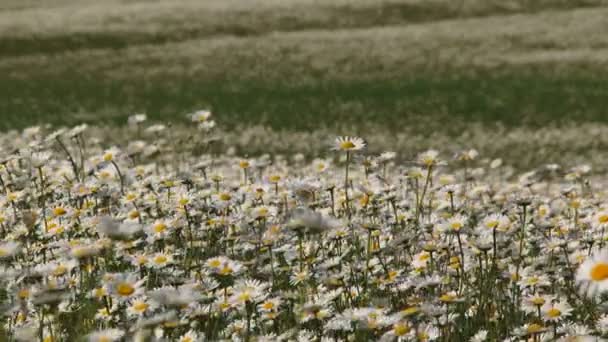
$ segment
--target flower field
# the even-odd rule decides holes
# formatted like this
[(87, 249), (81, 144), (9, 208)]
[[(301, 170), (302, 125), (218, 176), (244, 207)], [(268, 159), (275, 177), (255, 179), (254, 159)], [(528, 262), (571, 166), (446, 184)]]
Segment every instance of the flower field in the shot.
[(608, 337), (608, 309), (604, 292), (608, 287), (608, 252), (605, 248), (608, 220), (605, 185), (586, 164), (567, 169), (552, 163), (522, 174), (514, 173), (502, 159), (488, 159), (471, 149), (454, 154), (429, 150), (404, 159), (405, 151), (372, 153), (365, 139), (354, 137), (328, 137), (323, 158), (279, 155), (238, 156), (232, 148), (213, 148), (223, 139), (208, 110), (193, 113), (190, 140), (171, 139), (169, 126), (147, 123), (145, 115), (132, 115), (125, 130), (133, 137), (120, 146), (111, 146), (86, 125), (56, 130), (34, 127), (2, 136), (2, 155), (0, 175), (0, 268), (2, 320), (0, 339), (10, 341), (325, 341), (595, 341)]

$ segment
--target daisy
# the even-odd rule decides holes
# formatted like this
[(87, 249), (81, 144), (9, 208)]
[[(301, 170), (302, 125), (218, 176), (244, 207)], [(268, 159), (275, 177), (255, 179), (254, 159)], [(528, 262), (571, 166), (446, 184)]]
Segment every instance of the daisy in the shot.
[(258, 305), (258, 310), (262, 311), (263, 312), (269, 312), (276, 311), (279, 307), (281, 303), (281, 299), (279, 297), (275, 297), (275, 298), (266, 299), (266, 300)]
[(440, 161), (438, 158), (439, 152), (435, 150), (429, 150), (420, 154), (419, 155), (417, 159), (419, 165), (426, 167), (431, 167), (442, 163)]
[(550, 295), (532, 294), (524, 297), (523, 302), (523, 307), (524, 311), (532, 314), (536, 314), (539, 308), (543, 307), (546, 303), (551, 303), (555, 296)]
[(561, 300), (557, 302), (548, 302), (543, 305), (541, 309), (543, 319), (546, 321), (557, 322), (564, 319), (571, 314), (573, 309), (565, 300)]
[(508, 217), (504, 215), (500, 214), (492, 214), (485, 217), (482, 222), (482, 226), (488, 229), (495, 229), (499, 231), (507, 231), (511, 223)]
[(12, 257), (19, 253), (20, 249), (20, 244), (15, 242), (10, 241), (8, 242), (0, 242), (0, 260), (5, 259), (11, 258)]
[(109, 280), (106, 285), (108, 289), (109, 294), (120, 301), (124, 301), (129, 300), (135, 297), (142, 295), (144, 291), (143, 285), (145, 281), (145, 278), (140, 280), (135, 274), (112, 274)]
[(179, 336), (178, 342), (195, 342), (203, 340), (199, 338), (197, 333), (195, 331), (191, 330), (189, 330), (189, 331), (180, 337)]
[(601, 229), (608, 228), (608, 211), (603, 210), (598, 212), (592, 217), (592, 218), (591, 222), (593, 226), (599, 229)]
[(165, 220), (156, 220), (152, 225), (145, 228), (145, 231), (148, 236), (148, 238), (153, 240), (164, 239), (169, 236), (171, 230), (169, 223)]
[(193, 113), (189, 114), (190, 118), (191, 118), (192, 122), (199, 123), (205, 122), (206, 121), (210, 118), (212, 114), (211, 111), (207, 110), (198, 110)]
[(133, 299), (127, 307), (127, 313), (131, 316), (142, 316), (150, 312), (153, 312), (159, 305), (153, 301), (149, 300), (144, 296), (142, 296)]
[(579, 285), (582, 292), (589, 296), (594, 296), (600, 293), (605, 292), (608, 288), (608, 250), (603, 250), (593, 254), (591, 257), (586, 260), (579, 266), (576, 276), (576, 281)]
[(201, 296), (192, 286), (183, 285), (176, 289), (171, 287), (165, 287), (150, 291), (148, 294), (151, 298), (160, 304), (170, 307), (174, 307), (181, 308), (195, 302), (199, 300)]
[(128, 124), (131, 125), (137, 125), (142, 123), (147, 120), (147, 115), (144, 113), (137, 113), (139, 114), (134, 114), (128, 117)]
[(151, 259), (151, 264), (153, 268), (159, 269), (167, 266), (173, 263), (173, 255), (162, 252), (159, 252), (154, 255)]
[(458, 214), (454, 216), (450, 218), (449, 218), (445, 224), (445, 228), (447, 231), (458, 232), (465, 226), (467, 218), (462, 215)]
[(260, 302), (258, 301), (263, 300), (266, 295), (265, 290), (267, 287), (266, 285), (256, 280), (244, 280), (235, 285), (232, 296), (230, 297), (229, 302), (233, 305), (243, 305), (248, 302), (255, 303)]
[(479, 330), (472, 338), (471, 336), (470, 342), (483, 342), (487, 340), (488, 331), (486, 330)]
[(333, 150), (340, 151), (350, 152), (355, 151), (359, 151), (366, 147), (366, 144), (364, 140), (358, 137), (341, 136), (336, 138), (333, 145)]
[(108, 216), (104, 216), (99, 220), (99, 224), (97, 226), (97, 230), (101, 233), (107, 236), (112, 239), (119, 240), (129, 240), (132, 238), (142, 230), (141, 226), (135, 222), (128, 222), (120, 223)]
[(119, 341), (125, 334), (123, 330), (117, 329), (107, 329), (105, 330), (98, 331), (91, 333), (88, 337), (88, 342), (108, 342)]
[(398, 322), (393, 324), (391, 329), (386, 332), (382, 337), (381, 341), (394, 341), (395, 339), (399, 340), (401, 338), (405, 338), (411, 334), (412, 328), (408, 323), (403, 321)]

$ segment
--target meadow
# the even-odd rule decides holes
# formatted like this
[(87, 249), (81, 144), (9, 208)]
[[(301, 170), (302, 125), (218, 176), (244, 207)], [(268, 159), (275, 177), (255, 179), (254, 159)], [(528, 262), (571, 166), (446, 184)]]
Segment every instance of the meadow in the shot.
[(608, 50), (608, 2), (600, 0), (330, 0), (150, 0), (5, 0), (0, 2), (0, 299), (0, 341), (143, 341), (473, 341), (599, 341), (608, 339), (608, 204), (607, 179), (608, 118), (605, 108)]
[(597, 341), (608, 337), (608, 273), (606, 181), (586, 163), (567, 168), (551, 163), (523, 173), (501, 159), (491, 159), (470, 148), (451, 155), (435, 150), (423, 151), (404, 163), (397, 152), (372, 153), (363, 138), (343, 136), (325, 141), (325, 153), (311, 160), (298, 153), (246, 157), (238, 155), (207, 110), (191, 113), (189, 139), (179, 139), (171, 126), (148, 122), (146, 115), (132, 115), (120, 132), (128, 138), (122, 146), (108, 146), (107, 131), (83, 125), (55, 130), (37, 126), (1, 135), (4, 151), (0, 172), (0, 254), (1, 312), (0, 339), (8, 341), (181, 341)]

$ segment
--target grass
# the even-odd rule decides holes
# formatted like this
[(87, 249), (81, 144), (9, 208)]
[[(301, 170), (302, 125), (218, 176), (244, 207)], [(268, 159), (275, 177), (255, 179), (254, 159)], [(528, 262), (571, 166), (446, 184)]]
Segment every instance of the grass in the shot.
[[(151, 118), (162, 120), (182, 120), (185, 113), (209, 105), (222, 125), (230, 127), (242, 124), (263, 124), (275, 129), (312, 130), (319, 127), (354, 126), (361, 132), (371, 123), (396, 131), (405, 125), (450, 133), (459, 132), (470, 122), (541, 126), (554, 122), (589, 121), (608, 122), (604, 112), (606, 93), (602, 85), (607, 76), (608, 38), (601, 34), (608, 8), (601, 7), (602, 2), (576, 1), (512, 2), (501, 5), (478, 1), (464, 1), (460, 7), (442, 0), (426, 2), (412, 0), (368, 2), (360, 0), (284, 2), (221, 2), (177, 1), (146, 3), (135, 1), (113, 1), (101, 5), (56, 0), (44, 7), (6, 2), (0, 15), (0, 84), (5, 98), (0, 104), (0, 130), (36, 124), (121, 123), (133, 112), (147, 112)], [(42, 15), (50, 17), (42, 23), (34, 21)]]

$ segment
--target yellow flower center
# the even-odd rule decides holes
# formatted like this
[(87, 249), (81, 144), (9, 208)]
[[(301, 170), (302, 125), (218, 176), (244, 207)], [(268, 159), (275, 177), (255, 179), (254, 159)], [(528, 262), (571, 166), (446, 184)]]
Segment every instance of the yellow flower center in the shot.
[(53, 272), (54, 275), (56, 276), (60, 276), (66, 273), (67, 269), (65, 266), (61, 265), (58, 265)]
[(228, 266), (226, 266), (222, 268), (219, 272), (220, 275), (228, 275), (232, 273), (234, 271)]
[(167, 262), (168, 258), (165, 256), (163, 255), (159, 255), (155, 257), (154, 262), (157, 264), (163, 264)]
[(148, 261), (147, 257), (145, 256), (139, 256), (137, 259), (137, 264), (142, 265), (146, 264)]
[(60, 216), (66, 214), (66, 209), (62, 207), (56, 207), (58, 208), (54, 208), (53, 212), (54, 216)]
[(344, 150), (349, 150), (355, 148), (355, 144), (351, 141), (344, 141), (340, 143), (340, 148)]
[(95, 297), (98, 298), (100, 298), (106, 295), (105, 289), (103, 288), (96, 288), (93, 292)]
[(590, 276), (592, 280), (597, 281), (602, 281), (608, 279), (608, 263), (598, 263), (591, 269)]
[(268, 310), (272, 310), (274, 307), (274, 303), (270, 302), (266, 302), (262, 305), (263, 309)]
[(25, 288), (23, 289), (21, 289), (18, 293), (18, 297), (21, 299), (25, 299), (29, 297), (30, 293), (29, 289)]
[(133, 305), (133, 309), (138, 312), (142, 312), (146, 310), (149, 306), (150, 305), (144, 302), (137, 302)]
[(608, 214), (603, 214), (598, 217), (598, 221), (601, 223), (608, 223)]
[(439, 299), (443, 302), (451, 302), (455, 300), (456, 298), (456, 296), (448, 294), (443, 294)]
[(561, 311), (559, 309), (555, 308), (552, 308), (547, 311), (547, 315), (552, 318), (555, 318), (560, 316), (561, 315)]
[(129, 218), (131, 219), (135, 219), (139, 217), (140, 215), (139, 211), (135, 210), (133, 210), (129, 212)]
[(245, 291), (246, 292), (242, 292), (238, 297), (239, 301), (243, 302), (248, 301), (251, 299), (251, 294), (249, 292)]
[(535, 305), (537, 305), (539, 306), (544, 304), (545, 303), (545, 299), (541, 297), (535, 297), (537, 298), (533, 298), (531, 302)]
[(122, 283), (118, 284), (117, 289), (117, 293), (122, 296), (129, 296), (135, 292), (135, 289), (131, 284), (122, 282), (124, 283)]
[(223, 201), (230, 201), (232, 197), (230, 194), (226, 193), (223, 193), (219, 195), (219, 198)]
[(394, 325), (394, 334), (397, 336), (403, 336), (407, 334), (410, 330), (409, 326), (405, 325), (407, 324), (398, 323)]
[(154, 226), (153, 228), (156, 233), (161, 233), (165, 231), (167, 227), (164, 223), (159, 223), (155, 225)]
[(209, 261), (208, 265), (212, 268), (217, 268), (221, 266), (221, 264), (220, 260), (217, 259), (213, 259)]
[(543, 328), (541, 325), (534, 323), (535, 324), (530, 324), (527, 328), (527, 333), (532, 334), (537, 333), (543, 330)]
[(401, 311), (402, 314), (406, 316), (412, 315), (420, 311), (418, 307), (410, 307)]

